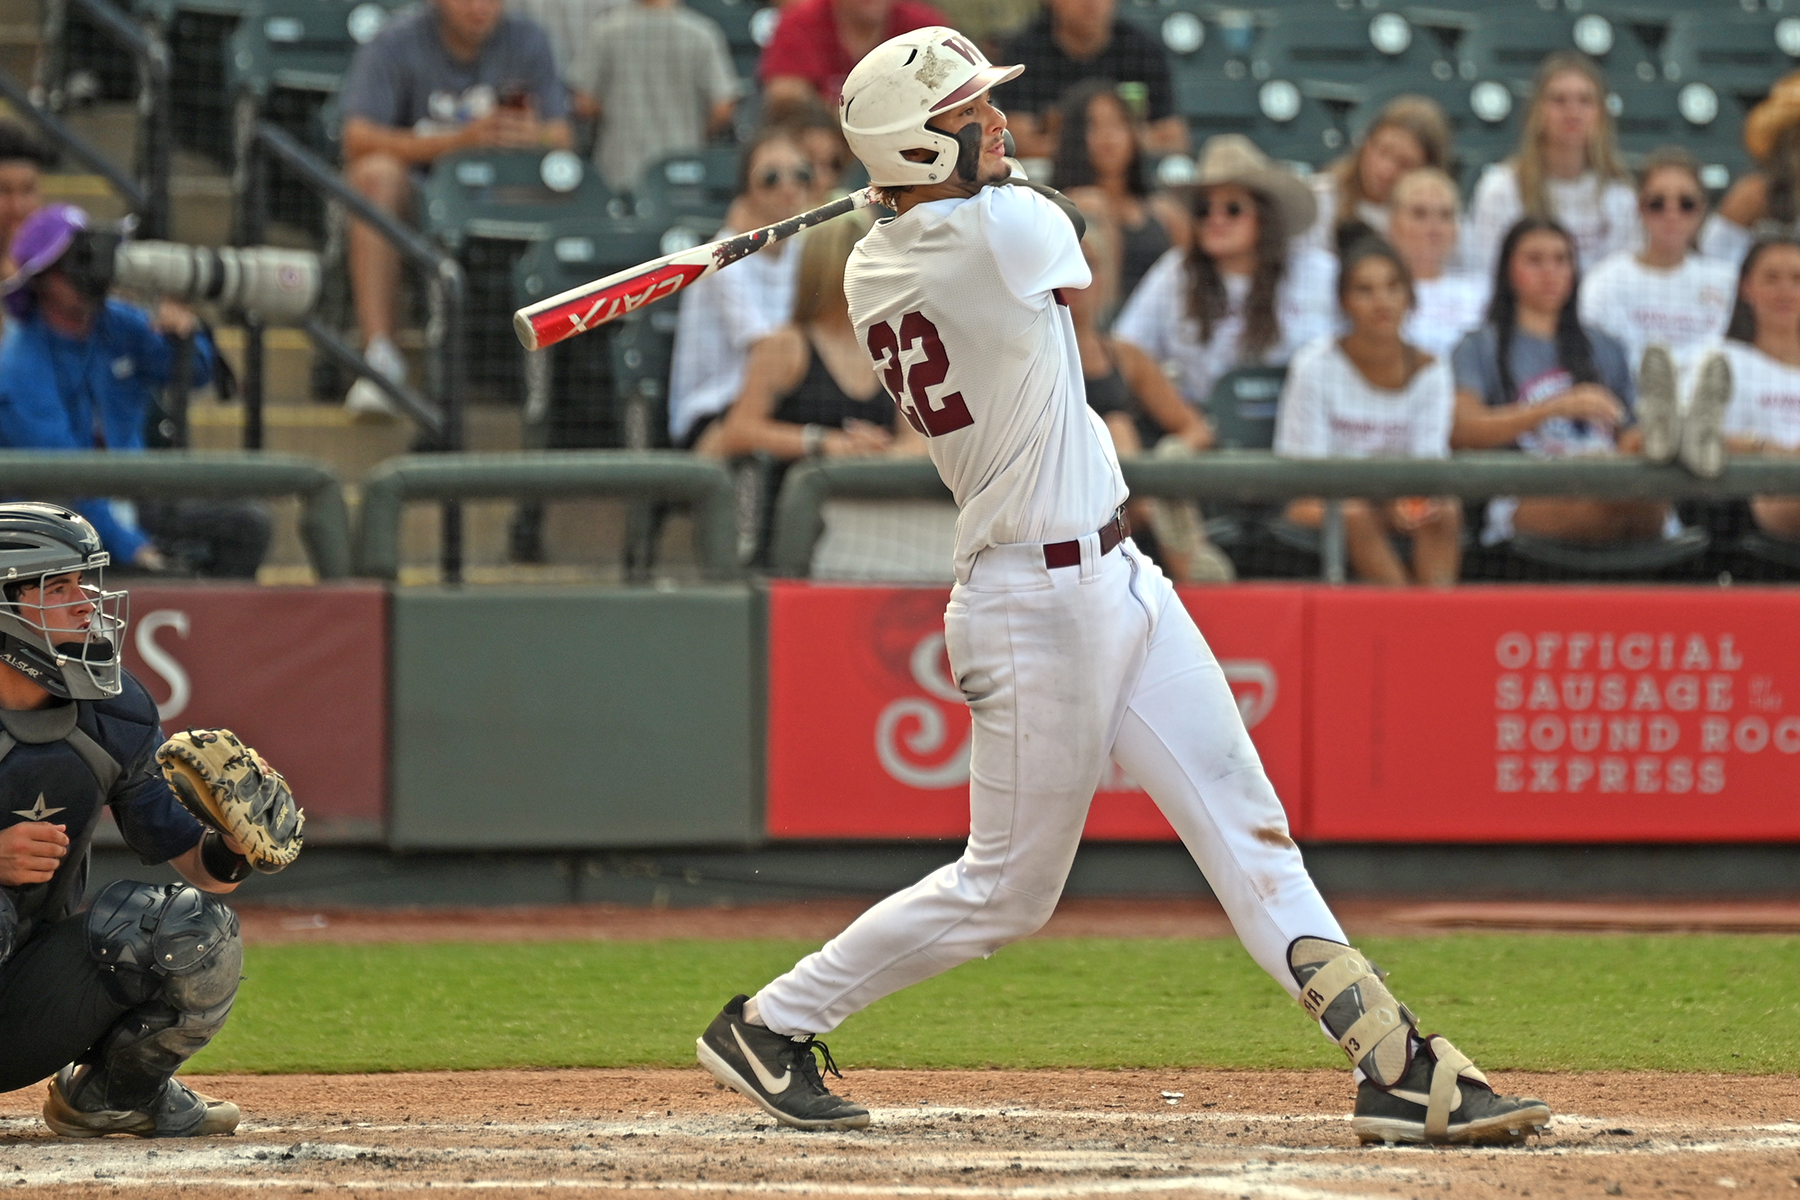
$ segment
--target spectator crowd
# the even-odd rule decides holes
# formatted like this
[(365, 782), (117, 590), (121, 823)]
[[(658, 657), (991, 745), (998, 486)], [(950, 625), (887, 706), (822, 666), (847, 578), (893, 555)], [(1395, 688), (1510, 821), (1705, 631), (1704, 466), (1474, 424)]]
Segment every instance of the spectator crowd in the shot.
[[(383, 210), (414, 220), (421, 181), (442, 155), (478, 147), (579, 148), (614, 193), (629, 195), (658, 160), (724, 140), (741, 144), (735, 195), (720, 232), (747, 231), (805, 210), (857, 181), (833, 115), (844, 77), (882, 40), (925, 25), (952, 24), (1024, 75), (995, 90), (1027, 170), (1065, 192), (1087, 215), (1092, 287), (1071, 301), (1091, 402), (1123, 454), (1205, 455), (1217, 444), (1215, 392), (1245, 368), (1283, 370), (1271, 447), (1292, 457), (1442, 457), (1463, 449), (1509, 449), (1539, 457), (1636, 455), (1716, 476), (1727, 453), (1800, 452), (1800, 74), (1779, 82), (1745, 122), (1744, 142), (1757, 163), (1711, 208), (1700, 162), (1674, 147), (1629, 162), (1618, 146), (1602, 68), (1572, 49), (1542, 61), (1513, 153), (1481, 170), (1465, 203), (1451, 122), (1433, 99), (1405, 94), (1383, 105), (1340, 159), (1307, 173), (1228, 133), (1192, 146), (1162, 44), (1097, 0), (791, 0), (780, 8), (752, 82), (740, 79), (718, 24), (674, 0), (424, 0), (360, 48), (342, 92), (344, 179)], [(865, 226), (851, 216), (764, 251), (683, 293), (668, 392), (668, 441), (706, 456), (773, 459), (923, 454), (922, 437), (896, 418), (847, 322), (843, 263)], [(141, 448), (153, 393), (169, 378), (171, 335), (187, 336), (196, 383), (212, 371), (212, 344), (184, 311), (77, 300), (56, 261), (78, 209), (31, 234), (42, 151), (19, 130), (0, 125), (0, 214), (8, 320), (0, 355), (0, 438), (9, 446)], [(1650, 543), (1680, 535), (1681, 519), (1663, 503), (1556, 497), (1497, 498), (1469, 518), (1451, 497), (1344, 505), (1350, 565), (1371, 582), (1453, 583), (1469, 536), (1488, 546), (1523, 536), (1582, 546)], [(369, 364), (399, 383), (409, 370), (395, 339), (401, 268), (390, 244), (353, 222), (347, 248), (355, 315)], [(1185, 579), (1229, 579), (1234, 571), (1193, 504), (1137, 504), (1136, 525), (1167, 569)], [(118, 558), (153, 566), (161, 557), (150, 526), (99, 522)], [(1800, 539), (1800, 500), (1755, 499), (1754, 523), (1773, 538)], [(1275, 518), (1302, 537), (1322, 521), (1320, 501), (1298, 499)], [(385, 392), (360, 380), (344, 399), (352, 413), (392, 415)], [(1191, 155), (1191, 173), (1153, 170), (1167, 155)], [(920, 517), (921, 538), (947, 535)]]

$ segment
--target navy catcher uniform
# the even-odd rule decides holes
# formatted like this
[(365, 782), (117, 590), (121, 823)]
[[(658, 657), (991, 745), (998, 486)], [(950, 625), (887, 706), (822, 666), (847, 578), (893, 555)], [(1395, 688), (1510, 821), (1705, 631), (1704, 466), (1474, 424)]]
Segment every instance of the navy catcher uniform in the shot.
[[(72, 511), (46, 504), (0, 503), (0, 813), (0, 1090), (16, 1089), (54, 1074), (43, 1114), (53, 1130), (66, 1136), (182, 1136), (232, 1132), (240, 1118), (236, 1105), (200, 1096), (172, 1076), (222, 1028), (239, 982), (242, 952), (236, 915), (211, 892), (228, 891), (250, 871), (247, 862), (179, 805), (157, 766), (156, 752), (163, 741), (155, 704), (142, 685), (118, 664), (127, 597), (100, 587), (107, 556), (93, 527)], [(128, 845), (147, 864), (171, 863), (191, 883), (160, 885), (122, 881), (110, 885), (82, 910), (91, 840), (107, 805)]]

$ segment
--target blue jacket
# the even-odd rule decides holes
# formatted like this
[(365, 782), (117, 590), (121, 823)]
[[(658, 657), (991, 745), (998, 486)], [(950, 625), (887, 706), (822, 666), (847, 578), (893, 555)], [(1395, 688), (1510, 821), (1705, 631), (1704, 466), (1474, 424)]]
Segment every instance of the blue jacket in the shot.
[[(0, 344), (0, 447), (20, 449), (143, 451), (154, 394), (168, 383), (173, 359), (173, 341), (154, 330), (143, 310), (109, 298), (87, 339), (71, 339), (51, 331), (37, 314), (8, 324)], [(74, 505), (95, 527), (115, 561), (128, 562), (149, 539), (106, 500), (84, 500)], [(211, 380), (216, 350), (203, 330), (194, 336), (193, 386), (203, 386)]]

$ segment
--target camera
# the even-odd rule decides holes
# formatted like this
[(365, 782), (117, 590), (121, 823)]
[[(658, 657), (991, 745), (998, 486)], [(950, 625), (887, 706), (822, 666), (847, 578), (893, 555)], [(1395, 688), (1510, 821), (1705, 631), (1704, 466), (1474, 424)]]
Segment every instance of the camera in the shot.
[(270, 247), (203, 247), (171, 242), (130, 240), (120, 233), (85, 230), (78, 233), (62, 262), (70, 281), (85, 294), (99, 298), (117, 286), (187, 301), (206, 301), (245, 312), (271, 324), (297, 323), (311, 311), (320, 294), (321, 272), (318, 256), (311, 252)]

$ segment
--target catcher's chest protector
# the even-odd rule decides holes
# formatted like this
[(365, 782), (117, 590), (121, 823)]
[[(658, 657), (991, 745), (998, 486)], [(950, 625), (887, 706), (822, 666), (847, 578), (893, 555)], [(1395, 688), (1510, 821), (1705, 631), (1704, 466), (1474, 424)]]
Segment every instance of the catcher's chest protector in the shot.
[(64, 826), (71, 846), (56, 874), (46, 883), (2, 889), (11, 899), (19, 921), (7, 942), (7, 951), (24, 941), (38, 922), (57, 920), (71, 911), (85, 890), (88, 850), (100, 812), (123, 769), (118, 760), (79, 724), (80, 701), (51, 708), (30, 711), (0, 710), (0, 828), (34, 820)]

